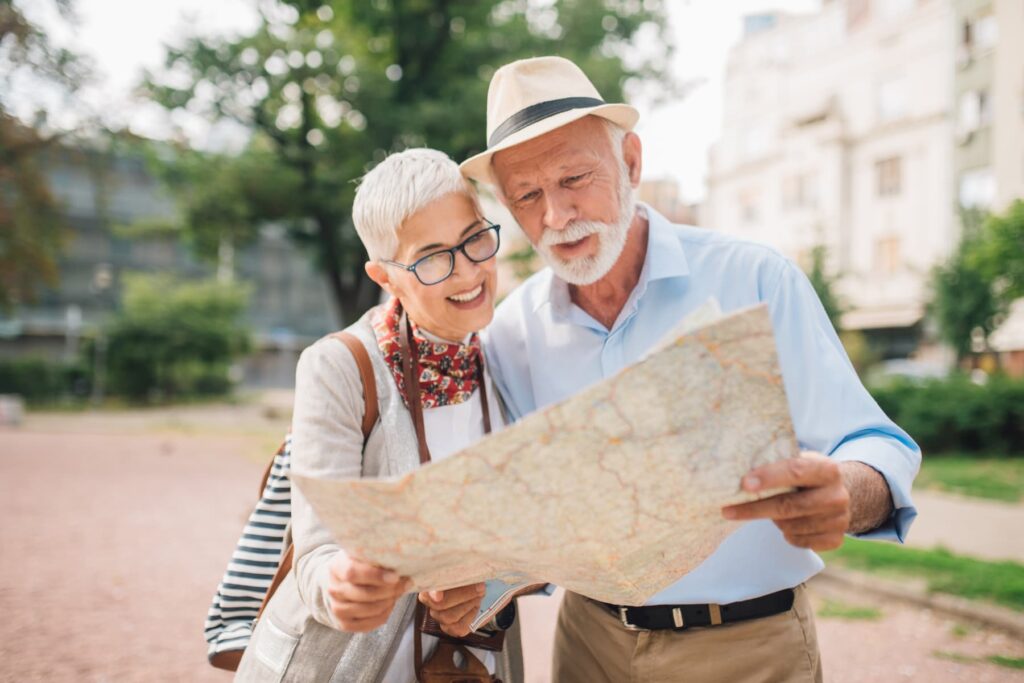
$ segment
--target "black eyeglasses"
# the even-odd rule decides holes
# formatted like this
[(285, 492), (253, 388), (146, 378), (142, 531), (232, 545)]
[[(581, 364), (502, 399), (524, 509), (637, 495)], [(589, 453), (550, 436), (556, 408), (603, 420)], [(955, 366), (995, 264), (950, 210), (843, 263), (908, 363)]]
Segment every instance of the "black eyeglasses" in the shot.
[(500, 245), (500, 225), (491, 223), (489, 227), (476, 232), (459, 244), (449, 249), (437, 251), (422, 257), (410, 265), (384, 259), (383, 263), (399, 267), (412, 272), (422, 284), (428, 286), (437, 284), (450, 277), (454, 270), (456, 253), (460, 251), (472, 262), (479, 263), (486, 261), (496, 254)]

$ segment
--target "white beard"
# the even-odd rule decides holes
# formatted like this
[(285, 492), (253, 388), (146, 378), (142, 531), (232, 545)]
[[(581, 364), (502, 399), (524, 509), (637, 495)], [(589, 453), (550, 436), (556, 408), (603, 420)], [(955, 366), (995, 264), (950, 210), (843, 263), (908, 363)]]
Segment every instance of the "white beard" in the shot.
[[(606, 275), (618, 260), (624, 248), (629, 229), (636, 211), (632, 185), (629, 181), (628, 172), (624, 172), (620, 174), (618, 220), (613, 223), (590, 221), (574, 221), (561, 230), (545, 229), (537, 245), (537, 251), (558, 277), (570, 284), (579, 286), (592, 284)], [(560, 244), (575, 242), (592, 234), (597, 235), (598, 244), (596, 253), (590, 256), (567, 260), (558, 257), (551, 247)]]

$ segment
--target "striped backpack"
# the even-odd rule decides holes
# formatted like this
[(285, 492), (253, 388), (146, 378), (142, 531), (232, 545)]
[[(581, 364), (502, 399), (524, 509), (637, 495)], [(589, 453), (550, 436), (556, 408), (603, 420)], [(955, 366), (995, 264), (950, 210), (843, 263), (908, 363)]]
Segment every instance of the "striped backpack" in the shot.
[[(291, 488), (289, 478), (292, 440), (290, 432), (275, 454), (263, 475), (258, 502), (249, 517), (210, 605), (205, 622), (205, 637), (208, 643), (208, 660), (215, 667), (232, 671), (237, 669), (257, 621), (279, 585), (291, 569), (293, 552), (290, 532)], [(369, 357), (363, 344), (349, 332), (337, 332), (330, 336), (346, 344), (357, 362), (363, 387), (365, 405), (362, 426), (364, 446), (379, 414), (374, 377)]]

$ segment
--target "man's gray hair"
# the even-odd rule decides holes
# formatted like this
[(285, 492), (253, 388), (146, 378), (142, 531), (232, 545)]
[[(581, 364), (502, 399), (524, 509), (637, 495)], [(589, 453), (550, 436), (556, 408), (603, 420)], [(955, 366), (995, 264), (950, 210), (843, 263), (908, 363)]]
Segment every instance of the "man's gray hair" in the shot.
[(393, 259), (398, 249), (398, 232), (404, 222), (416, 213), (435, 201), (452, 194), (464, 194), (477, 206), (477, 199), (474, 191), (460, 173), (458, 165), (442, 152), (425, 148), (414, 148), (390, 155), (364, 176), (357, 190), (353, 207), (353, 219), (356, 230), (371, 259), (375, 261)]

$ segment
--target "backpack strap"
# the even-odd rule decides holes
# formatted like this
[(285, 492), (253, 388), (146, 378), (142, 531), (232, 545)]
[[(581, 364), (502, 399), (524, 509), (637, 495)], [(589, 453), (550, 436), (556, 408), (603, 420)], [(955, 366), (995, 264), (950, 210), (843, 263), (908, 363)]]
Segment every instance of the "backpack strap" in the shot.
[[(342, 331), (329, 335), (345, 344), (354, 356), (359, 370), (364, 396), (364, 414), (362, 423), (363, 443), (364, 449), (379, 416), (379, 411), (375, 380), (370, 359), (363, 343), (350, 333)], [(280, 584), (292, 569), (294, 546), (289, 544), (282, 558), (257, 615), (257, 620), (261, 615)], [(261, 496), (268, 480), (273, 463), (273, 459), (265, 472), (260, 494)], [(279, 452), (283, 450), (285, 446), (282, 442)]]
[[(365, 347), (361, 341), (349, 332), (340, 331), (329, 336), (343, 342), (353, 355), (358, 367), (364, 392), (364, 414), (362, 424), (364, 448), (375, 425), (379, 416), (379, 411), (375, 380), (370, 359)], [(273, 456), (265, 469), (262, 477), (257, 498), (262, 496), (270, 476), (274, 460)], [(275, 456), (281, 454), (286, 446), (283, 440), (281, 444), (275, 452)]]
[(362, 429), (364, 440), (364, 448), (371, 432), (378, 419), (379, 413), (375, 379), (370, 358), (363, 343), (349, 332), (342, 331), (334, 333), (331, 337), (344, 343), (354, 357), (360, 373), (364, 396), (364, 414), (362, 424)]

